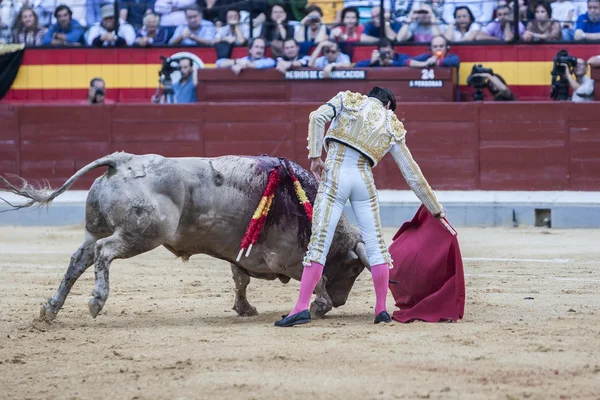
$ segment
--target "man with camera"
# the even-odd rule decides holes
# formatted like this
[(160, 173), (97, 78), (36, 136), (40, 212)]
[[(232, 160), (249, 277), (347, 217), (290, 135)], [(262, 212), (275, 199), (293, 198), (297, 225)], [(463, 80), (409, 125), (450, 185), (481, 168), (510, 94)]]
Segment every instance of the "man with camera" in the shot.
[[(569, 84), (573, 91), (572, 98), (572, 102), (589, 102), (594, 101), (594, 82), (591, 78), (587, 76), (588, 64), (585, 60), (578, 58), (575, 67), (571, 69), (569, 65), (565, 63), (560, 64), (564, 69), (564, 71), (569, 71), (563, 75), (568, 80)], [(574, 79), (572, 75), (576, 75)]]
[[(164, 76), (163, 84), (165, 88), (161, 99), (158, 95), (158, 93), (152, 96), (152, 102), (159, 103), (162, 101), (169, 103), (183, 104), (188, 103), (193, 103), (197, 102), (197, 70), (190, 58), (185, 57), (178, 60), (178, 67), (171, 66), (172, 60), (169, 58), (164, 60), (161, 72)], [(179, 81), (170, 85), (171, 79), (171, 75), (175, 70), (179, 70), (181, 77)], [(172, 93), (167, 90), (168, 86), (172, 86)]]
[(89, 85), (88, 96), (86, 102), (88, 104), (102, 104), (113, 103), (109, 100), (105, 100), (105, 94), (106, 86), (105, 82), (102, 78), (96, 77), (91, 80)]
[(383, 38), (379, 40), (377, 49), (373, 50), (371, 58), (357, 62), (354, 66), (358, 68), (373, 67), (389, 67), (393, 66), (397, 67), (404, 66), (409, 57), (408, 55), (395, 53), (392, 42), (386, 38)]
[(351, 61), (349, 56), (341, 52), (339, 46), (336, 42), (324, 41), (318, 44), (313, 52), (309, 61), (309, 67), (311, 67), (323, 70), (325, 78), (328, 78), (333, 70), (338, 67), (351, 67)]
[(494, 74), (493, 69), (485, 68), (481, 65), (474, 65), (471, 73), (467, 79), (467, 84), (475, 89), (475, 92), (473, 96), (475, 101), (481, 101), (484, 99), (483, 90), (485, 87), (490, 91), (495, 101), (515, 101), (517, 100), (515, 96), (507, 85), (504, 79), (500, 75)]
[(436, 36), (441, 35), (446, 30), (447, 26), (439, 21), (436, 17), (430, 5), (426, 4), (422, 4), (419, 8), (413, 8), (409, 16), (409, 22), (404, 24), (399, 31), (396, 37), (396, 42), (401, 42), (410, 40), (421, 43), (430, 41)]

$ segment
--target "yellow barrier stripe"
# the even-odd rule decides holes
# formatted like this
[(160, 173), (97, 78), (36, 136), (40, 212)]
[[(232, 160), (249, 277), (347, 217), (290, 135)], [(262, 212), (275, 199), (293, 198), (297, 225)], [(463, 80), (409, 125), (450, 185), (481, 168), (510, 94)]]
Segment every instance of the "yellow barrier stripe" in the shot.
[[(130, 88), (134, 89), (155, 88), (158, 84), (160, 65), (152, 64), (84, 64), (62, 65), (21, 65), (11, 89), (30, 89), (85, 89), (89, 87), (89, 81), (95, 77), (102, 77), (106, 82), (108, 88)], [(215, 64), (205, 64), (205, 68), (214, 68)]]
[[(22, 89), (83, 89), (87, 88), (91, 79), (98, 76), (104, 78), (108, 88), (130, 88), (134, 89), (155, 88), (158, 83), (158, 72), (161, 65), (153, 64), (74, 64), (72, 65), (25, 65), (21, 66), (12, 88), (17, 90)], [(483, 61), (463, 63), (460, 69), (460, 84), (465, 85), (473, 64), (482, 64), (485, 68), (490, 68), (502, 76), (509, 85), (516, 86), (524, 85), (531, 86), (549, 85), (551, 80), (550, 72), (552, 68), (552, 62), (487, 62)], [(205, 68), (214, 68), (215, 64), (205, 64)]]

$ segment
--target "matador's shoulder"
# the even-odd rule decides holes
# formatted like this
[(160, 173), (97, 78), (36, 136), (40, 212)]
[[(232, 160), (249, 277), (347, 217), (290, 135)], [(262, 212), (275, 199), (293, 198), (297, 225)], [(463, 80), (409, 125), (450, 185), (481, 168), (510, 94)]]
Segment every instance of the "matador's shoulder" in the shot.
[(406, 132), (403, 123), (399, 120), (394, 112), (388, 109), (388, 129), (390, 133), (394, 136), (397, 141), (403, 140), (405, 136)]
[(346, 91), (339, 93), (342, 101), (343, 107), (349, 110), (357, 111), (364, 107), (367, 103), (368, 97), (362, 94), (357, 92)]

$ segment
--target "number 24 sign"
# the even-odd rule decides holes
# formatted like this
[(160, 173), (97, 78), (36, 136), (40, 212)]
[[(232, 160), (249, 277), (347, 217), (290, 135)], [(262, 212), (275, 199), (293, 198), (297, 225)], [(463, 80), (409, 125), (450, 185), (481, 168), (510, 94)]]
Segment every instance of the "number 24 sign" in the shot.
[(435, 79), (434, 70), (432, 69), (422, 69), (421, 74), (422, 72), (421, 80)]

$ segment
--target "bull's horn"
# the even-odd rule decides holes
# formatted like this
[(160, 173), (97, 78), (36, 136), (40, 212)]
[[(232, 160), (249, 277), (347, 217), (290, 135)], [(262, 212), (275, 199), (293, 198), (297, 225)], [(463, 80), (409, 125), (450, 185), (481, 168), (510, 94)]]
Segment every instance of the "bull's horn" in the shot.
[(363, 242), (359, 242), (356, 246), (355, 248), (355, 252), (360, 260), (370, 272), (371, 268), (368, 258), (365, 245)]

